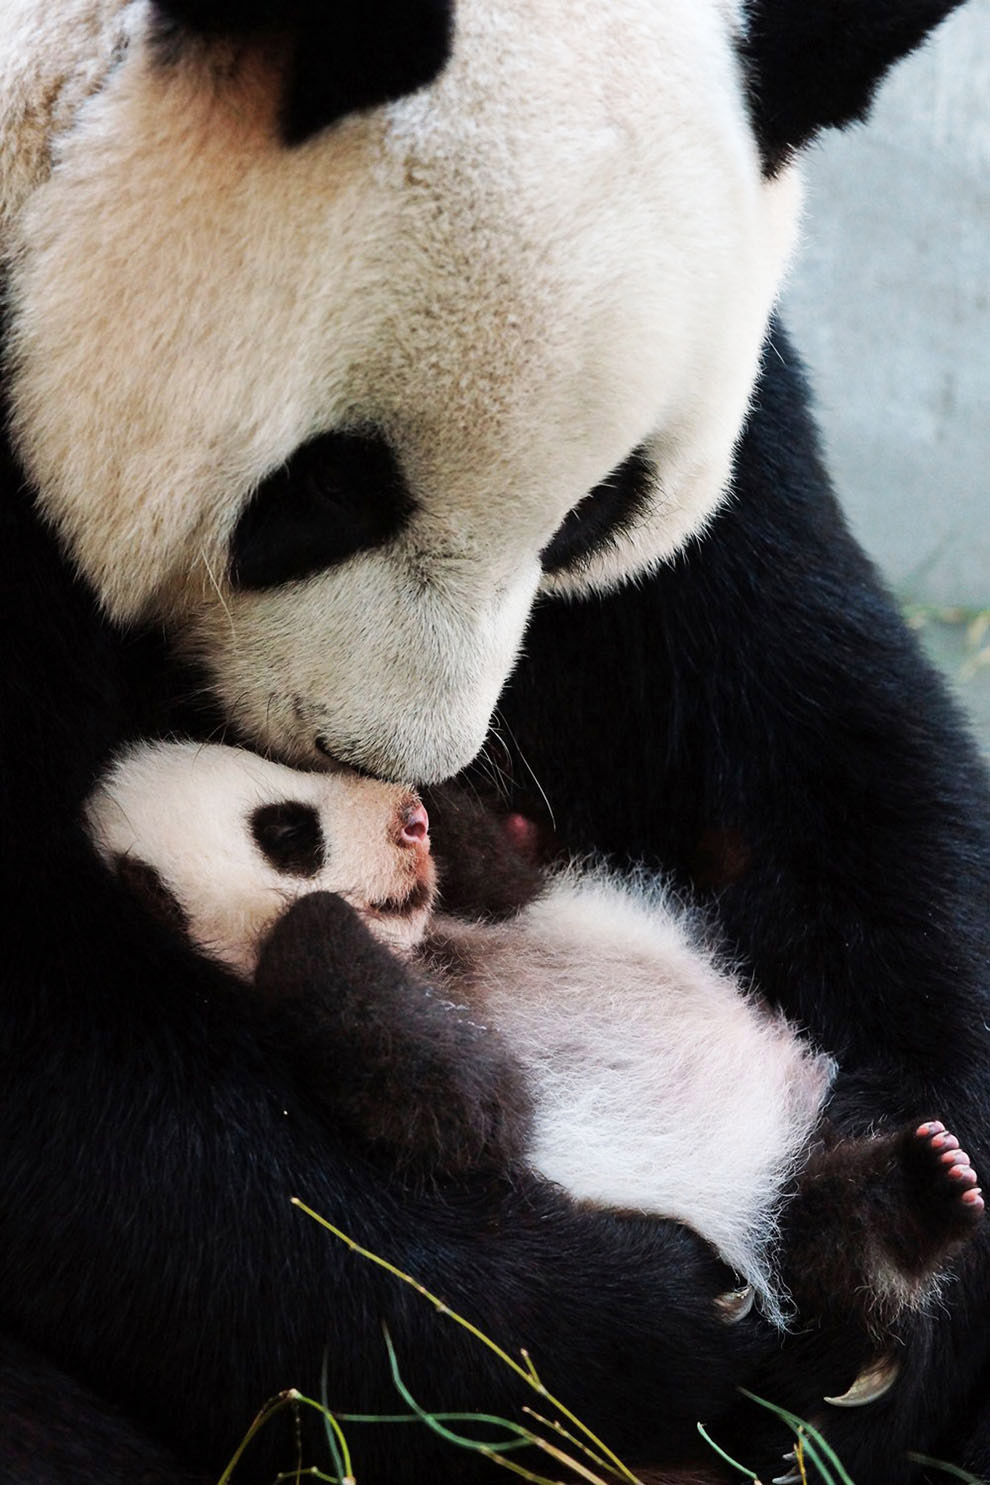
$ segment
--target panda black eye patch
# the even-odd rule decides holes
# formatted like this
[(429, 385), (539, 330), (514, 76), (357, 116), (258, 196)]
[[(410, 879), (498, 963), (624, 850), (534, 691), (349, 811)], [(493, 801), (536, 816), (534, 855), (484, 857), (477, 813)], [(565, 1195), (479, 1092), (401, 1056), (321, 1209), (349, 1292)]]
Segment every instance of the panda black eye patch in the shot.
[(644, 449), (638, 448), (603, 481), (594, 488), (573, 507), (540, 555), (544, 572), (552, 573), (579, 563), (589, 558), (626, 530), (649, 503), (656, 489), (656, 472)]
[(374, 432), (358, 433), (327, 432), (300, 446), (286, 463), (263, 481), (245, 509), (234, 531), (230, 553), (232, 582), (241, 589), (264, 589), (307, 576), (338, 564), (356, 553), (383, 545), (401, 530), (415, 506), (396, 459), (384, 438)]
[(325, 864), (325, 842), (316, 809), (298, 801), (281, 801), (259, 807), (251, 814), (250, 827), (254, 841), (268, 862), (279, 871), (293, 876), (310, 877), (316, 875)]

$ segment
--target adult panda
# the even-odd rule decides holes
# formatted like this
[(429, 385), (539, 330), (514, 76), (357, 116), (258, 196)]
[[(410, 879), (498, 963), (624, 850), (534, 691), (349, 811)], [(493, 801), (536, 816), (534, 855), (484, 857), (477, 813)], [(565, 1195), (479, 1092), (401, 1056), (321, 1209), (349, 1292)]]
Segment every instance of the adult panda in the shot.
[[(683, 1326), (666, 1302), (672, 1286), (717, 1293), (724, 1275), (684, 1230), (577, 1210), (551, 1191), (472, 1180), (430, 1192), (365, 1158), (328, 1121), (275, 1016), (258, 1016), (221, 974), (145, 919), (100, 871), (78, 827), (80, 804), (115, 746), (141, 726), (156, 677), (139, 629), (196, 660), (234, 733), (299, 765), (337, 758), (387, 777), (437, 781), (469, 762), (482, 742), (538, 589), (547, 592), (499, 712), (552, 804), (561, 846), (658, 862), (715, 897), (726, 930), (768, 994), (801, 1019), (841, 1063), (833, 1115), (849, 1133), (939, 1110), (985, 1167), (988, 1103), (981, 941), (989, 855), (979, 768), (956, 719), (843, 528), (818, 461), (802, 383), (782, 331), (759, 357), (794, 218), (793, 153), (819, 129), (862, 114), (879, 74), (953, 7), (945, 0), (796, 7), (779, 0), (620, 0), (606, 8), (466, 0), (452, 21), (443, 4), (281, 7), (9, 0), (3, 34), (0, 181), (7, 294), (4, 562), (3, 889), (11, 924), (3, 1005), (4, 1191), (2, 1242), (8, 1479), (133, 1479), (145, 1429), (149, 1479), (220, 1468), (261, 1399), (290, 1381), (314, 1391), (328, 1340), (334, 1405), (359, 1412), (393, 1407), (376, 1324), (385, 1315), (412, 1390), (436, 1407), (509, 1408), (506, 1375), (456, 1335), (439, 1347), (433, 1316), (327, 1243), (286, 1205), (296, 1193), (442, 1292), (510, 1346), (529, 1345), (548, 1384), (630, 1456), (666, 1464), (689, 1457), (695, 1417), (724, 1417), (731, 1398), (707, 1373), (707, 1303)], [(906, 1448), (990, 1467), (981, 1324), (990, 1289), (986, 1244), (974, 1245), (929, 1343), (906, 1333), (899, 1384), (850, 1430), (838, 1415), (828, 1428), (860, 1481), (910, 1479)], [(364, 1478), (468, 1480), (471, 1464), (421, 1435), (368, 1432), (360, 1442)], [(757, 1380), (763, 1391), (813, 1412), (823, 1391), (814, 1337), (797, 1337)], [(733, 1328), (741, 1379), (766, 1352), (757, 1320)], [(294, 1444), (271, 1433), (241, 1468), (266, 1479)], [(657, 567), (720, 507), (734, 458), (734, 498), (674, 565)], [(739, 1421), (754, 1464), (763, 1446), (753, 1417)]]

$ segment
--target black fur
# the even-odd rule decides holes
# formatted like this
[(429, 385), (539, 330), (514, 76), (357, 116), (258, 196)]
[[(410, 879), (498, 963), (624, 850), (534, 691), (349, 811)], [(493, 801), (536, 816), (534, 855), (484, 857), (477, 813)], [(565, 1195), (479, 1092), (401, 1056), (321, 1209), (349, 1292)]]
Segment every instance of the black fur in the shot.
[(120, 1412), (43, 1359), (10, 1338), (0, 1335), (0, 1485), (96, 1485), (192, 1485), (215, 1485), (215, 1476), (189, 1473), (153, 1439), (140, 1433)]
[(983, 1212), (965, 1204), (961, 1197), (968, 1188), (953, 1180), (914, 1123), (897, 1133), (876, 1137), (834, 1140), (813, 1155), (801, 1179), (799, 1196), (786, 1212), (785, 1274), (802, 1316), (818, 1316), (843, 1323), (857, 1314), (867, 1331), (873, 1331), (879, 1346), (897, 1355), (900, 1349), (891, 1338), (903, 1321), (905, 1298), (922, 1299), (949, 1255), (978, 1231)]
[(555, 572), (566, 567), (579, 565), (604, 547), (628, 527), (648, 502), (655, 497), (656, 473), (644, 450), (635, 450), (629, 457), (570, 511), (540, 556), (544, 571)]
[(155, 0), (161, 18), (163, 56), (170, 61), (188, 38), (247, 39), (288, 51), (288, 71), (281, 111), (285, 143), (294, 145), (352, 113), (397, 99), (431, 82), (446, 64), (452, 41), (452, 0), (370, 0), (364, 4), (346, 0), (247, 0)]
[(963, 0), (831, 0), (825, 4), (796, 3), (792, 0), (747, 0), (748, 32), (740, 47), (749, 85), (752, 119), (766, 173), (772, 175), (801, 147), (827, 126), (843, 127), (866, 116), (882, 74), (912, 49)]
[(312, 806), (296, 801), (282, 801), (260, 806), (252, 813), (249, 824), (254, 842), (270, 864), (282, 872), (304, 877), (315, 876), (324, 865), (326, 849), (318, 813)]
[(320, 891), (300, 898), (279, 921), (263, 947), (254, 984), (280, 1021), (294, 1021), (296, 1033), (284, 1043), (304, 1064), (304, 1081), (332, 1113), (332, 1120), (401, 1163), (447, 1176), (485, 1166), (509, 1168), (521, 1153), (530, 1108), (523, 1082), (496, 1031), (473, 1017), (467, 1003), (453, 1003), (383, 947), (341, 898)]
[(448, 785), (425, 790), (423, 796), (429, 811), (431, 850), (438, 867), (440, 902), (443, 911), (469, 920), (496, 921), (506, 918), (537, 897), (545, 882), (545, 873), (537, 863), (509, 845), (503, 817), (466, 790)]
[(181, 934), (187, 932), (189, 926), (187, 914), (178, 900), (154, 867), (131, 854), (122, 854), (115, 858), (113, 865), (117, 876), (154, 917)]
[(384, 544), (401, 529), (412, 509), (412, 500), (394, 456), (384, 439), (375, 434), (330, 432), (319, 436), (298, 448), (289, 460), (262, 483), (239, 520), (231, 543), (231, 576), (240, 588), (263, 589), (308, 576), (360, 552)]

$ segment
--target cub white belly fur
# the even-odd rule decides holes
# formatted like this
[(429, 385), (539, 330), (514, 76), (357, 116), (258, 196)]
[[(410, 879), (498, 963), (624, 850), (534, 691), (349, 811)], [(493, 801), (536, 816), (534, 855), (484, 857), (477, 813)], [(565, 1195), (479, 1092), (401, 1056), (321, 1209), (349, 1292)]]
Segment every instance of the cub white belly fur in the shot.
[(439, 920), (439, 936), (456, 944), (458, 963), (470, 962), (471, 988), (524, 1066), (535, 1104), (530, 1163), (580, 1200), (678, 1217), (706, 1237), (761, 1294), (765, 1311), (780, 1322), (782, 1315), (773, 1280), (773, 1243), (780, 1201), (802, 1158), (822, 1108), (834, 1070), (829, 1059), (814, 1052), (783, 1016), (771, 1012), (703, 948), (690, 917), (644, 877), (637, 883), (574, 870), (553, 880), (544, 895), (507, 923), (486, 925)]

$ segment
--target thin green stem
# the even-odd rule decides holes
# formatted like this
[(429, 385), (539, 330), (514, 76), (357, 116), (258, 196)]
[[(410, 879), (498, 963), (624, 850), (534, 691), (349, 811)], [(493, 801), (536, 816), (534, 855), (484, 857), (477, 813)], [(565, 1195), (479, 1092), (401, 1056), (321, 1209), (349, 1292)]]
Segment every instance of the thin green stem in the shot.
[(609, 1473), (616, 1474), (614, 1467), (600, 1457), (586, 1444), (567, 1430), (558, 1420), (548, 1419), (529, 1406), (524, 1406), (522, 1411), (560, 1436), (590, 1459), (595, 1465)]
[(382, 1268), (424, 1296), (439, 1313), (447, 1315), (496, 1355), (511, 1370), (562, 1414), (612, 1465), (618, 1475), (630, 1485), (638, 1485), (636, 1477), (615, 1453), (584, 1423), (545, 1388), (538, 1378), (528, 1353), (524, 1353), (527, 1365), (521, 1365), (492, 1339), (410, 1275), (385, 1259), (369, 1250), (317, 1213), (298, 1198), (292, 1198), (292, 1203), (335, 1236), (353, 1251)]
[(321, 1367), (320, 1392), (325, 1434), (328, 1447), (336, 1474), (345, 1479), (353, 1478), (353, 1468), (346, 1439), (338, 1422), (331, 1412), (328, 1400), (328, 1353), (325, 1349)]
[(962, 1468), (919, 1453), (909, 1452), (907, 1457), (913, 1462), (929, 1468), (935, 1469), (969, 1485), (986, 1485), (986, 1482), (970, 1472)]
[(702, 1424), (698, 1422), (696, 1426), (698, 1433), (706, 1443), (723, 1461), (753, 1482), (758, 1485), (757, 1478), (753, 1471), (742, 1465), (717, 1444), (710, 1436)]
[(291, 1403), (300, 1399), (300, 1394), (294, 1389), (288, 1389), (268, 1401), (258, 1413), (218, 1481), (218, 1485), (228, 1485), (234, 1470), (238, 1464), (249, 1444), (262, 1427), (278, 1412)]
[(803, 1441), (804, 1451), (823, 1477), (826, 1485), (836, 1485), (830, 1470), (835, 1469), (840, 1485), (854, 1485), (852, 1479), (831, 1447), (817, 1429), (791, 1412), (756, 1395), (743, 1388), (739, 1388), (742, 1394), (782, 1419), (793, 1430), (796, 1439)]

